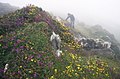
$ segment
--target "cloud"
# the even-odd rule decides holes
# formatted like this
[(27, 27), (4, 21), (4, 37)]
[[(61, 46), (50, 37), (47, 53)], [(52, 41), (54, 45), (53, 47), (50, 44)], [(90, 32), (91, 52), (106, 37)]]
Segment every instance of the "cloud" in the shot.
[[(120, 29), (119, 27), (120, 23), (120, 8), (119, 10), (120, 4), (120, 0), (23, 0), (25, 1), (21, 0), (1, 0), (1, 2), (10, 3), (12, 5), (18, 6), (21, 7), (26, 6), (28, 4), (33, 4), (43, 8), (43, 9), (53, 13), (58, 14), (61, 16), (60, 13), (61, 15), (66, 17), (68, 12), (74, 14), (76, 18), (80, 21), (85, 22), (87, 24), (92, 25), (99, 24), (101, 25), (109, 31), (112, 32), (117, 38), (116, 34), (117, 35), (120, 35), (120, 33), (118, 34), (118, 33)], [(117, 34), (116, 33), (117, 30)]]

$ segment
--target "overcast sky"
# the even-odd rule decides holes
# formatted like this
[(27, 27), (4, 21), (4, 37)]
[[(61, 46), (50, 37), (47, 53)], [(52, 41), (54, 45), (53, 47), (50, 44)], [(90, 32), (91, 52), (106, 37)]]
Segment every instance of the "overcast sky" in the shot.
[[(111, 32), (117, 37), (119, 36), (120, 38), (120, 31), (119, 33), (120, 29), (120, 0), (0, 0), (0, 2), (9, 3), (12, 5), (22, 7), (27, 5), (28, 4), (34, 4), (38, 6), (43, 8), (45, 10), (51, 12), (55, 14), (64, 15), (62, 16), (67, 17), (67, 14), (68, 12), (74, 14), (74, 16), (78, 19), (79, 19), (80, 22), (84, 22), (89, 25), (101, 24), (99, 25), (101, 25), (109, 31)], [(120, 39), (119, 40), (120, 42)]]

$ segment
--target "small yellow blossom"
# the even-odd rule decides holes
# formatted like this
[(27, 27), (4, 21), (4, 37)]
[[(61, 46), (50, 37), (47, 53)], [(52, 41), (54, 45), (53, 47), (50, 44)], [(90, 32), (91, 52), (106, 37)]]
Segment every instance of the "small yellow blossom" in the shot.
[(54, 79), (54, 76), (51, 76), (50, 79)]
[(33, 61), (36, 62), (36, 60)]
[(68, 69), (71, 67), (69, 66), (65, 67)]
[(114, 71), (116, 68), (113, 68)]
[(29, 71), (29, 73), (32, 73), (32, 71)]
[(109, 76), (109, 74), (104, 74), (107, 76)]
[(4, 36), (2, 35), (0, 37), (1, 38)]
[(77, 67), (78, 71), (80, 68), (81, 67)]
[(19, 67), (22, 68), (22, 66)]
[(33, 49), (33, 47), (30, 48)]
[(85, 77), (82, 78), (85, 79)]
[(79, 74), (77, 73), (74, 74), (77, 76), (79, 76)]
[(56, 72), (54, 73), (57, 73), (57, 69), (53, 70)]
[(27, 57), (24, 58), (27, 59)]
[(80, 64), (77, 64), (78, 67), (80, 67)]
[(32, 63), (34, 60), (35, 59), (31, 59)]
[(73, 68), (72, 71), (73, 72), (74, 72)]

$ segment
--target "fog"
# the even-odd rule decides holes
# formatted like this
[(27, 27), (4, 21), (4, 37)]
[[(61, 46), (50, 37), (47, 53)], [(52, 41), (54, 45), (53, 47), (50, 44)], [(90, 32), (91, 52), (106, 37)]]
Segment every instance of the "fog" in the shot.
[(67, 13), (71, 13), (74, 14), (75, 18), (81, 22), (83, 22), (88, 25), (94, 25), (99, 24), (103, 26), (103, 28), (104, 28), (113, 34), (114, 34), (118, 41), (120, 42), (120, 31), (119, 33), (120, 29), (120, 0), (1, 0), (0, 2), (9, 3), (12, 5), (22, 7), (27, 5), (28, 4), (33, 4), (43, 8), (45, 10), (54, 14), (54, 15), (58, 15), (63, 17), (67, 17)]

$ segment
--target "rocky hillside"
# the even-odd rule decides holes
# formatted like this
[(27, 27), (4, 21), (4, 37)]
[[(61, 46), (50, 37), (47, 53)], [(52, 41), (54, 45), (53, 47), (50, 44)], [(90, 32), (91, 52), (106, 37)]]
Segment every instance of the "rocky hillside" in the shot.
[(99, 39), (103, 39), (101, 40), (107, 41), (112, 43), (111, 48), (114, 52), (115, 53), (119, 56), (120, 54), (120, 47), (119, 49), (120, 43), (115, 39), (114, 35), (109, 32), (105, 29), (103, 29), (101, 25), (89, 26), (82, 23), (79, 23), (76, 27), (79, 31), (81, 34), (82, 35), (85, 37), (90, 38)]
[[(58, 21), (53, 19), (52, 18), (48, 13), (40, 8), (33, 5), (30, 5), (7, 15), (1, 17), (0, 22), (0, 73), (0, 77), (6, 79), (64, 79), (114, 79), (119, 79), (120, 77), (120, 65), (117, 61), (113, 60), (100, 56), (97, 55), (93, 56), (83, 56), (82, 53), (86, 53), (81, 51), (81, 46), (77, 44), (74, 40), (74, 36), (73, 32), (75, 32), (70, 28), (63, 25)], [(51, 45), (50, 38), (52, 31), (54, 31), (58, 34), (60, 35), (62, 41), (61, 46), (62, 53), (60, 57), (57, 57)], [(4, 68), (7, 63), (8, 65), (6, 72), (4, 72)]]
[(9, 5), (11, 4), (5, 3), (0, 3), (0, 15), (8, 14), (9, 13), (13, 12), (18, 9), (20, 8), (13, 6)]
[[(101, 25), (96, 25), (92, 26), (86, 25), (87, 24), (77, 22), (75, 28), (76, 29), (70, 29), (70, 31), (74, 36), (76, 38), (79, 40), (82, 38), (86, 38), (87, 40), (91, 39), (95, 41), (97, 39), (101, 40), (102, 43), (102, 41), (106, 42), (110, 42), (111, 44), (111, 45), (110, 49), (107, 49), (112, 51), (109, 51), (105, 52), (107, 51), (104, 51), (104, 50), (101, 52), (101, 49), (100, 51), (98, 50), (96, 51), (100, 52), (103, 53), (104, 52), (108, 53), (108, 52), (112, 52), (114, 55), (115, 53), (115, 57), (120, 58), (120, 50), (119, 46), (120, 48), (120, 43), (115, 39), (114, 35), (109, 32), (105, 29), (103, 29)], [(68, 27), (71, 26), (68, 24), (70, 23), (66, 21), (60, 17), (56, 17), (57, 20)], [(93, 52), (92, 50), (91, 52)], [(110, 53), (108, 54), (112, 54)]]
[(95, 36), (97, 38), (102, 38), (103, 40), (113, 42), (117, 44), (118, 43), (113, 34), (110, 33), (106, 30), (101, 27), (103, 26), (97, 25), (90, 27), (90, 29), (92, 32), (93, 36)]

